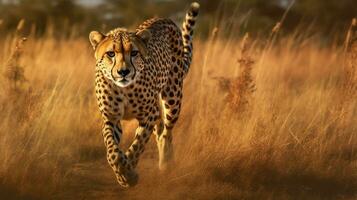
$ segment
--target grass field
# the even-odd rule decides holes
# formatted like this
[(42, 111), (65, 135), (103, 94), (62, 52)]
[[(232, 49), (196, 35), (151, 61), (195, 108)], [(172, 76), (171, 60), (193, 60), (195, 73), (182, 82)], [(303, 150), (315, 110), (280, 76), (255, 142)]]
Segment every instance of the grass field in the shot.
[[(0, 39), (0, 69), (4, 75), (0, 79), (0, 199), (7, 199), (357, 199), (357, 108), (355, 68), (356, 57), (346, 56), (344, 46), (335, 44), (319, 44), (319, 36), (299, 33), (277, 37), (273, 35), (270, 39), (254, 38), (242, 45), (242, 40), (221, 37), (219, 28), (206, 40), (197, 35), (194, 45), (194, 58), (190, 73), (185, 81), (183, 111), (174, 130), (175, 166), (170, 172), (160, 173), (157, 166), (158, 158), (155, 141), (153, 136), (138, 164), (139, 183), (136, 187), (125, 190), (119, 187), (105, 157), (105, 149), (101, 133), (101, 121), (94, 94), (94, 58), (92, 50), (86, 38), (75, 38), (57, 39), (51, 36), (40, 38), (31, 37), (16, 51), (14, 47), (14, 35)], [(124, 125), (123, 148), (127, 147), (133, 138), (136, 122), (126, 121)]]

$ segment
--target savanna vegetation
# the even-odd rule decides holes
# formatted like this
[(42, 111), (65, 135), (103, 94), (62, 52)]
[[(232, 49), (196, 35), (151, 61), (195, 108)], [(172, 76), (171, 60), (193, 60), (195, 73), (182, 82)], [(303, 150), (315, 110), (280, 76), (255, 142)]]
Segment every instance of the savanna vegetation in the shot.
[[(332, 30), (321, 21), (321, 28), (312, 25), (311, 30), (297, 26), (289, 32), (286, 27), (292, 27), (287, 17), (278, 18), (275, 26), (268, 23), (263, 30), (252, 29), (249, 33), (244, 28), (245, 20), (229, 20), (216, 14), (207, 26), (201, 26), (194, 39), (194, 57), (190, 72), (184, 83), (184, 100), (182, 113), (174, 130), (175, 166), (170, 172), (160, 173), (157, 167), (158, 159), (154, 135), (139, 162), (138, 171), (140, 178), (138, 186), (130, 189), (123, 189), (117, 184), (113, 173), (107, 164), (101, 131), (101, 120), (94, 94), (94, 55), (87, 38), (81, 36), (89, 26), (82, 29), (69, 23), (64, 35), (57, 29), (54, 21), (49, 20), (41, 31), (25, 18), (19, 19), (13, 28), (5, 26), (7, 18), (2, 18), (0, 47), (0, 199), (357, 199), (357, 191), (357, 21), (349, 19), (349, 25), (343, 25), (343, 18), (339, 18), (341, 27), (347, 27), (335, 32), (334, 37), (327, 36), (323, 29)], [(132, 139), (136, 125), (136, 121), (125, 121), (122, 148), (127, 147)], [(297, 12), (303, 4), (298, 4), (297, 8), (292, 7), (292, 13)], [(326, 1), (327, 6), (336, 1)], [(6, 4), (6, 6), (17, 6), (20, 4)]]

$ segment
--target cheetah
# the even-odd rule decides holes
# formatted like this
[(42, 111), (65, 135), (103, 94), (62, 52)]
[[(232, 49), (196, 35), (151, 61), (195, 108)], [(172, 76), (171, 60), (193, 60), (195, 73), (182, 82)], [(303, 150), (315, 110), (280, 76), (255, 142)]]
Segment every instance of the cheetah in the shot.
[[(182, 100), (183, 81), (188, 72), (192, 59), (192, 39), (194, 26), (199, 9), (199, 4), (193, 1), (187, 13), (181, 29), (171, 20), (164, 18), (154, 18), (144, 21), (135, 31), (131, 32), (124, 28), (117, 28), (105, 34), (95, 31), (90, 32), (89, 39), (94, 51), (96, 61), (95, 76), (95, 91), (103, 122), (102, 132), (107, 153), (107, 160), (114, 173), (119, 184), (123, 187), (131, 187), (136, 185), (138, 181), (138, 175), (135, 171), (140, 156), (152, 133), (155, 132), (159, 156), (159, 170), (167, 169), (169, 162), (173, 159), (172, 130), (179, 116)], [(120, 120), (137, 119), (138, 125), (133, 142), (126, 151), (120, 149), (119, 144), (122, 138), (122, 129)]]

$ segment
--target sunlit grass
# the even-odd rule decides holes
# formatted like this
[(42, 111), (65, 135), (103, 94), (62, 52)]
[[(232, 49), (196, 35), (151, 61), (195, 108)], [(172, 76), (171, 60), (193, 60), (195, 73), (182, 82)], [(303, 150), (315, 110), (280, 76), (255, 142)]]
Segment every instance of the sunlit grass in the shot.
[[(200, 38), (195, 38), (194, 60), (185, 83), (183, 110), (174, 132), (175, 166), (171, 172), (160, 174), (157, 168), (157, 152), (153, 137), (139, 163), (138, 170), (140, 177), (139, 185), (129, 190), (122, 190), (116, 182), (111, 170), (106, 162), (104, 145), (100, 132), (101, 123), (94, 96), (94, 55), (86, 39), (57, 39), (51, 36), (40, 38), (29, 37), (18, 64), (23, 67), (26, 79), (20, 92), (10, 97), (6, 90), (7, 76), (2, 76), (0, 115), (0, 194), (10, 191), (18, 196), (52, 198), (73, 198), (114, 199), (120, 197), (158, 199), (251, 199), (303, 199), (356, 198), (357, 176), (356, 99), (343, 103), (347, 93), (342, 93), (345, 64), (343, 48), (336, 45), (320, 46), (315, 37), (300, 37), (296, 34), (279, 38), (268, 48), (264, 48), (264, 38), (252, 38), (249, 56), (255, 61), (248, 76), (255, 86), (245, 107), (249, 115), (231, 107), (230, 96), (240, 95), (241, 87), (231, 87), (243, 71), (238, 61), (242, 58), (240, 40), (222, 38), (217, 34), (206, 41)], [(13, 46), (13, 38), (9, 36), (1, 41), (0, 58), (1, 70), (6, 70), (6, 64)], [(124, 125), (124, 145), (132, 140), (135, 124), (127, 121)]]

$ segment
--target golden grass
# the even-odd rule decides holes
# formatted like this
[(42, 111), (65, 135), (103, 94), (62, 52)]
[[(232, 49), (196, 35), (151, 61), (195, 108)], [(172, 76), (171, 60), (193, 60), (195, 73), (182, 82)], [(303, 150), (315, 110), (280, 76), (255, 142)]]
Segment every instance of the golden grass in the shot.
[[(18, 61), (19, 66), (23, 67), (28, 86), (14, 98), (8, 98), (3, 83), (0, 92), (0, 131), (0, 194), (2, 198), (51, 199), (278, 199), (357, 199), (357, 126), (356, 99), (351, 99), (342, 105), (340, 100), (345, 98), (340, 91), (345, 78), (344, 48), (336, 45), (321, 47), (314, 37), (304, 38), (295, 35), (279, 38), (267, 49), (253, 39), (248, 56), (260, 64), (249, 65), (244, 74), (242, 56), (241, 41), (220, 38), (216, 28), (214, 36), (207, 41), (196, 38), (193, 64), (185, 83), (183, 110), (174, 132), (174, 140), (176, 164), (173, 170), (163, 175), (157, 169), (157, 152), (153, 137), (138, 165), (139, 185), (126, 191), (120, 188), (105, 159), (105, 151), (100, 131), (101, 123), (94, 96), (94, 57), (88, 41), (79, 38), (56, 39), (51, 36), (40, 38), (29, 38)], [(222, 87), (217, 78), (233, 81), (251, 80), (257, 90), (241, 94), (241, 84), (233, 90)], [(0, 67), (4, 71), (11, 50), (13, 38), (9, 36), (0, 40)], [(233, 100), (226, 96), (248, 96), (245, 108), (251, 114), (238, 117), (241, 111), (230, 107)], [(124, 122), (124, 147), (132, 140), (135, 122)], [(2, 75), (1, 83), (7, 82)]]
[(239, 60), (238, 58), (239, 67), (241, 71), (237, 77), (232, 80), (229, 80), (228, 93), (227, 97), (225, 101), (229, 102), (230, 108), (231, 109), (239, 114), (243, 114), (246, 108), (251, 101), (251, 97), (255, 89), (255, 83), (252, 76), (252, 65), (254, 64), (254, 60), (250, 57), (249, 53), (250, 47), (249, 35), (247, 33), (243, 38), (241, 46), (241, 54)]

